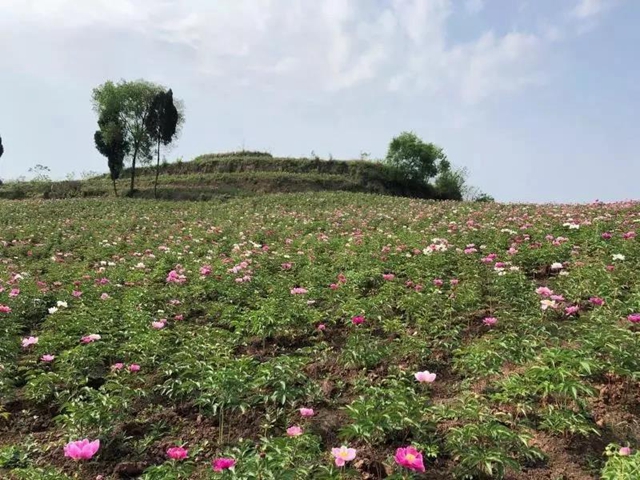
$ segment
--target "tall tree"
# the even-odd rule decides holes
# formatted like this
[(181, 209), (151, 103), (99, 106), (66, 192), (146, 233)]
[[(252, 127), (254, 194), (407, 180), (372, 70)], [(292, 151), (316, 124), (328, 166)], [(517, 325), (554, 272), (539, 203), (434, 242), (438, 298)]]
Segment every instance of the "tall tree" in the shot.
[(124, 167), (124, 160), (129, 150), (129, 145), (126, 140), (124, 129), (118, 122), (117, 117), (112, 117), (104, 116), (97, 121), (100, 129), (95, 132), (94, 137), (95, 146), (99, 152), (107, 158), (110, 175), (113, 185), (115, 195), (118, 196), (116, 181), (120, 176)]
[(0, 136), (0, 156), (1, 158), (4, 152), (4, 148), (2, 144), (2, 139)]
[(402, 171), (408, 178), (419, 181), (426, 182), (437, 174), (450, 170), (450, 164), (442, 148), (432, 143), (427, 143), (421, 140), (415, 133), (409, 132), (404, 132), (392, 139), (389, 146), (387, 155), (386, 162)]
[(174, 102), (172, 89), (165, 92), (158, 92), (151, 103), (150, 112), (146, 119), (146, 127), (151, 139), (157, 143), (157, 160), (154, 187), (154, 197), (157, 198), (157, 187), (159, 174), (160, 156), (160, 149), (161, 145), (169, 146), (177, 132), (179, 126), (182, 122), (184, 117)]
[(130, 194), (134, 191), (135, 183), (136, 163), (139, 158), (147, 159), (151, 157), (152, 140), (145, 125), (153, 100), (157, 94), (165, 90), (162, 86), (143, 80), (130, 81), (132, 82), (122, 81), (116, 84), (110, 81), (103, 84), (94, 89), (92, 95), (93, 107), (100, 118), (117, 118), (117, 123), (121, 126), (125, 144), (129, 145), (127, 153), (131, 160), (131, 177)]

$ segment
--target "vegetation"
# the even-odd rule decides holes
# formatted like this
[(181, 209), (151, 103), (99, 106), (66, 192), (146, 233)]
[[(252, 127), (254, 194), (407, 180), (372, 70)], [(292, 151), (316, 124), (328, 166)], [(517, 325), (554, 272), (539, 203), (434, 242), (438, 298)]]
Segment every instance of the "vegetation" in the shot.
[[(117, 84), (109, 81), (94, 89), (92, 95), (93, 107), (99, 118), (99, 126), (102, 133), (100, 140), (108, 145), (115, 137), (113, 131), (123, 133), (122, 145), (128, 146), (126, 153), (131, 157), (131, 175), (130, 194), (134, 191), (135, 185), (136, 163), (139, 158), (145, 161), (150, 160), (153, 141), (152, 132), (148, 129), (147, 120), (151, 113), (154, 100), (157, 95), (165, 91), (165, 87), (143, 80), (135, 81), (122, 81)], [(112, 127), (103, 131), (103, 126)]]
[(182, 203), (111, 198), (12, 202), (0, 206), (0, 477), (11, 479), (283, 479), (560, 479), (633, 479), (638, 471), (639, 409), (640, 248), (636, 234), (640, 212), (638, 203), (575, 205), (504, 205), (492, 203), (437, 202), (357, 193), (320, 192), (230, 199), (225, 204)]
[(0, 136), (0, 156), (1, 158), (4, 152), (4, 148), (2, 143), (2, 139)]
[(410, 179), (428, 183), (432, 177), (450, 171), (450, 164), (442, 148), (432, 143), (427, 143), (423, 141), (413, 132), (404, 132), (392, 139), (389, 145), (386, 161), (388, 164), (400, 170)]

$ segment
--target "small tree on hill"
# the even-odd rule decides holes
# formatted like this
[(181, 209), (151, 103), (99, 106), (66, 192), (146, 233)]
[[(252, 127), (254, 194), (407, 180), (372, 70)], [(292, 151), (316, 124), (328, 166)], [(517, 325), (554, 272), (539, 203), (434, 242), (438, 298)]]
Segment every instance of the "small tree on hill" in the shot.
[(427, 143), (423, 141), (413, 132), (404, 132), (392, 139), (389, 146), (386, 161), (388, 164), (397, 168), (409, 179), (426, 182), (438, 174), (449, 170), (450, 165), (442, 148), (432, 143)]
[(4, 148), (2, 143), (2, 139), (0, 136), (0, 156), (1, 158), (4, 152)]
[(93, 107), (100, 118), (117, 118), (117, 122), (122, 128), (124, 140), (129, 146), (127, 153), (131, 155), (132, 164), (130, 194), (134, 191), (135, 181), (136, 163), (139, 158), (148, 159), (151, 155), (152, 142), (145, 124), (154, 98), (158, 93), (164, 91), (164, 88), (156, 84), (142, 80), (128, 82), (124, 80), (116, 84), (109, 81), (95, 88), (92, 95)]
[(113, 185), (115, 195), (118, 196), (116, 185), (116, 181), (120, 176), (124, 167), (124, 160), (129, 150), (129, 145), (126, 140), (126, 135), (122, 125), (119, 124), (117, 117), (113, 117), (104, 116), (98, 122), (100, 129), (95, 132), (94, 137), (95, 146), (99, 152), (107, 158), (110, 175)]
[(154, 187), (154, 197), (157, 198), (157, 186), (159, 174), (160, 162), (160, 149), (161, 145), (169, 145), (175, 137), (179, 126), (182, 122), (184, 117), (174, 102), (172, 89), (165, 92), (158, 92), (152, 100), (148, 115), (145, 124), (149, 136), (157, 145), (157, 160)]

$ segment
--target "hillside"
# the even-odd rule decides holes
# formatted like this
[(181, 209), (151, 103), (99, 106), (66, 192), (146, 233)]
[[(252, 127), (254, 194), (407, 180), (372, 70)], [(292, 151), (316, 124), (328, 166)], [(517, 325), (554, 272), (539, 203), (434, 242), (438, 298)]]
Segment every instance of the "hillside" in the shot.
[(342, 479), (473, 479), (546, 480), (633, 479), (640, 466), (639, 378), (640, 366), (640, 247), (636, 233), (640, 219), (640, 204), (520, 205), (438, 202), (346, 192), (319, 192), (230, 199), (223, 203), (99, 199), (0, 201), (0, 478), (14, 480), (57, 480)]
[[(446, 195), (440, 193), (429, 185), (405, 179), (392, 169), (380, 163), (364, 161), (317, 160), (288, 158), (274, 158), (261, 152), (239, 152), (235, 153), (202, 155), (189, 162), (181, 162), (161, 165), (158, 192), (158, 198), (177, 200), (202, 200), (269, 193), (284, 193), (314, 191), (345, 191), (420, 198), (445, 199)], [(82, 181), (9, 183), (0, 188), (0, 198), (23, 198), (34, 197), (57, 198), (102, 196), (114, 195), (112, 184), (107, 174)], [(136, 197), (153, 198), (153, 185), (155, 177), (155, 167), (136, 169)], [(126, 169), (117, 184), (118, 191), (125, 194), (129, 188), (130, 170)]]

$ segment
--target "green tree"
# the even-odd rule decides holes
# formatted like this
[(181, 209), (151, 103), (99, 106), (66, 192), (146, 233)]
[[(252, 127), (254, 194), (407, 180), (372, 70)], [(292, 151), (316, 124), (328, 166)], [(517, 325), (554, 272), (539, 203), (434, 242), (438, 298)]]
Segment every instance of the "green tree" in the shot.
[[(151, 158), (152, 140), (145, 125), (154, 97), (160, 92), (165, 90), (162, 86), (143, 80), (138, 80), (129, 82), (122, 80), (118, 84), (108, 81), (94, 89), (92, 95), (93, 108), (100, 118), (117, 118), (117, 123), (121, 126), (125, 142), (129, 147), (127, 153), (131, 160), (131, 177), (130, 194), (134, 191), (135, 183), (136, 163), (139, 158), (146, 160)], [(107, 135), (104, 139), (107, 143), (111, 142)]]
[(413, 132), (404, 132), (392, 139), (389, 145), (386, 161), (388, 164), (400, 170), (408, 179), (426, 182), (439, 173), (444, 172), (450, 169), (450, 165), (442, 148), (432, 143), (427, 143), (423, 141)]
[(95, 132), (94, 137), (95, 146), (99, 152), (107, 158), (110, 175), (113, 185), (115, 195), (118, 196), (116, 185), (116, 181), (120, 176), (124, 167), (124, 160), (129, 150), (129, 144), (127, 143), (124, 128), (119, 124), (117, 116), (110, 116), (104, 115), (98, 122), (100, 129)]
[(2, 139), (0, 136), (0, 156), (1, 158), (4, 152), (4, 148), (2, 143)]
[(167, 90), (169, 91), (157, 93), (151, 104), (150, 112), (146, 119), (146, 128), (151, 139), (157, 143), (157, 160), (154, 187), (154, 197), (157, 198), (157, 186), (159, 174), (160, 160), (160, 149), (161, 145), (169, 145), (176, 135), (179, 127), (183, 121), (184, 115), (178, 108), (174, 102), (172, 89)]

